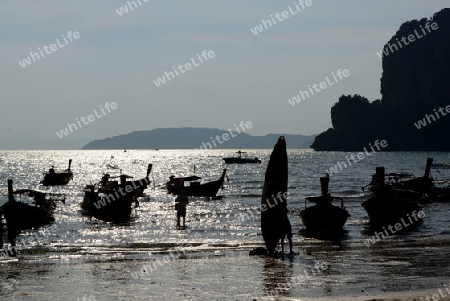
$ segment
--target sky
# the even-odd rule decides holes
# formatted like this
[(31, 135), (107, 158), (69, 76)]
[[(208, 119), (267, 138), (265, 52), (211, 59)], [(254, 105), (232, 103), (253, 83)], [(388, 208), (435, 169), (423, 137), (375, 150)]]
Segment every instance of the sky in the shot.
[[(137, 6), (120, 16), (117, 11), (128, 3), (121, 0), (82, 0), (72, 1), (50, 0), (0, 1), (1, 68), (0, 73), (0, 149), (78, 149), (88, 142), (140, 130), (169, 127), (205, 127), (227, 129), (242, 121), (252, 121), (251, 135), (280, 134), (317, 134), (331, 127), (330, 108), (344, 94), (360, 94), (372, 101), (380, 98), (381, 60), (376, 54), (405, 21), (430, 17), (449, 5), (447, 0), (398, 0), (394, 1), (328, 0), (313, 0), (298, 11), (293, 0), (219, 0), (148, 0), (135, 0)], [(331, 78), (339, 69), (348, 71), (348, 75), (292, 106), (288, 100), (312, 86)], [(289, 16), (255, 35), (251, 30), (272, 16), (287, 10)], [(191, 63), (191, 68), (158, 86), (154, 82), (176, 66)], [(22, 61), (50, 44), (57, 44), (40, 58), (27, 64)], [(201, 63), (196, 56), (204, 51), (214, 55)], [(67, 129), (68, 123), (76, 124), (79, 120), (79, 126)], [(60, 133), (66, 127), (67, 135)], [(74, 36), (70, 42), (69, 31)]]

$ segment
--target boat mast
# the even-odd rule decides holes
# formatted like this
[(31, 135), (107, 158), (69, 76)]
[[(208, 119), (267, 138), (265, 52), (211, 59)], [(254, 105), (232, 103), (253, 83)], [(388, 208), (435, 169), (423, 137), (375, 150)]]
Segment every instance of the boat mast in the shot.
[(15, 202), (15, 200), (13, 194), (13, 181), (12, 179), (8, 179), (8, 200), (11, 202)]

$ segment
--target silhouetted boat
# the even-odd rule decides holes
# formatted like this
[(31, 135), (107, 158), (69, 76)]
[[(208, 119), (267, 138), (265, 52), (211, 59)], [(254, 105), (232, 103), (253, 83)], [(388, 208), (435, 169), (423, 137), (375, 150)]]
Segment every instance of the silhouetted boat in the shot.
[(386, 182), (378, 181), (377, 174), (373, 175), (371, 183), (369, 185), (369, 191), (376, 197), (380, 191), (384, 192), (385, 194), (386, 190), (401, 191), (397, 194), (402, 194), (403, 196), (410, 195), (412, 200), (419, 201), (450, 201), (450, 188), (449, 181), (445, 180), (435, 180), (431, 175), (431, 169), (440, 170), (450, 169), (450, 167), (446, 164), (441, 163), (433, 164), (433, 158), (428, 158), (423, 177), (415, 177), (411, 174), (402, 172), (394, 173), (390, 173), (385, 176)]
[(107, 188), (104, 186), (99, 188), (98, 186), (92, 185), (87, 185), (84, 190), (84, 198), (80, 205), (86, 214), (105, 220), (127, 220), (130, 216), (132, 208), (132, 204), (137, 202), (137, 199), (130, 185), (127, 192), (125, 181), (126, 183), (126, 177), (124, 174), (121, 178), (121, 184), (112, 185)]
[(133, 203), (139, 206), (138, 197), (143, 196), (143, 192), (148, 186), (150, 182), (149, 177), (152, 168), (152, 164), (148, 164), (147, 175), (143, 179), (132, 181), (126, 180), (133, 177), (123, 174), (119, 176), (121, 182), (112, 179), (117, 177), (112, 177), (108, 174), (105, 174), (97, 185), (86, 185), (84, 192), (84, 198), (80, 205), (83, 210), (89, 215), (106, 220), (125, 220), (129, 218), (131, 213)]
[(148, 186), (150, 183), (149, 174), (151, 173), (152, 169), (152, 164), (148, 164), (147, 172), (146, 173), (146, 177), (143, 178), (139, 180), (131, 180), (126, 182), (127, 185), (131, 185), (133, 187), (135, 196), (138, 197), (142, 197), (144, 194), (144, 190), (148, 188)]
[(98, 184), (99, 188), (99, 192), (106, 192), (112, 189), (117, 189), (119, 186), (119, 181), (115, 180), (123, 176), (127, 179), (125, 185), (129, 185), (133, 188), (133, 192), (136, 197), (142, 197), (145, 189), (147, 189), (150, 182), (149, 175), (152, 169), (152, 164), (149, 164), (147, 170), (146, 176), (139, 180), (127, 180), (133, 178), (133, 176), (125, 175), (126, 174), (121, 174), (122, 170), (120, 170), (120, 174), (116, 176), (112, 176), (108, 173), (103, 175), (102, 179)]
[(44, 186), (48, 186), (65, 185), (69, 183), (73, 178), (73, 174), (70, 168), (71, 167), (72, 159), (70, 159), (68, 169), (64, 170), (55, 170), (53, 165), (46, 174), (45, 172), (44, 175), (44, 179), (40, 183)]
[(375, 197), (378, 192), (382, 191), (383, 193), (390, 189), (393, 190), (407, 190), (421, 194), (424, 199), (428, 196), (426, 194), (433, 188), (433, 179), (430, 175), (430, 171), (432, 166), (433, 158), (428, 158), (426, 163), (425, 172), (423, 177), (416, 177), (412, 174), (403, 172), (391, 173), (384, 175), (383, 181), (379, 180), (377, 174), (373, 174), (371, 183), (369, 183), (369, 190)]
[[(203, 178), (196, 176), (180, 177), (170, 176), (169, 179), (170, 179), (166, 184), (167, 189), (169, 194), (179, 195), (183, 189), (188, 197), (189, 196), (206, 197), (215, 198), (220, 188), (222, 188), (227, 169), (224, 169), (221, 177), (217, 180), (205, 183), (201, 183), (200, 180)], [(185, 182), (189, 182), (189, 186), (185, 186)]]
[(273, 254), (280, 240), (284, 239), (286, 232), (287, 205), (288, 171), (288, 162), (285, 137), (281, 136), (278, 140), (271, 154), (269, 162), (266, 170), (261, 202), (261, 229), (266, 248), (269, 254)]
[[(414, 179), (415, 177), (413, 174), (404, 172), (397, 172), (393, 173), (390, 173), (386, 175), (385, 174), (386, 183), (383, 183), (383, 186), (380, 186), (376, 174), (372, 175), (372, 179), (370, 183), (366, 186), (370, 192), (374, 195), (375, 195), (379, 192), (377, 191), (383, 190), (389, 188), (395, 189), (397, 185), (403, 181), (409, 180), (410, 179)], [(362, 187), (363, 192), (365, 188), (366, 187)]]
[(429, 191), (433, 186), (433, 180), (430, 174), (431, 167), (433, 162), (433, 158), (428, 158), (427, 161), (425, 169), (424, 176), (411, 179), (407, 180), (399, 181), (398, 183), (394, 184), (394, 189), (398, 189), (409, 190), (419, 193), (423, 194), (429, 192)]
[[(366, 211), (369, 217), (371, 227), (377, 229), (383, 227), (393, 226), (398, 223), (405, 220), (414, 212), (418, 213), (421, 209), (421, 206), (417, 204), (421, 197), (420, 193), (399, 189), (393, 189), (389, 186), (384, 186), (384, 167), (376, 167), (376, 173), (378, 182), (378, 187), (384, 187), (384, 189), (378, 189), (375, 195), (361, 204)], [(415, 226), (421, 223), (421, 220), (417, 220), (403, 228)]]
[[(54, 222), (53, 213), (56, 206), (55, 201), (60, 199), (51, 197), (53, 194), (42, 191), (26, 189), (24, 189), (13, 191), (13, 187), (12, 180), (8, 180), (8, 201), (0, 207), (0, 218), (3, 212), (8, 231), (8, 239), (13, 247), (15, 244), (15, 240), (22, 230), (37, 228), (47, 225)], [(13, 195), (24, 195), (24, 194), (33, 199), (32, 201), (25, 202), (17, 201)], [(3, 239), (0, 234), (0, 239)]]
[[(306, 233), (309, 235), (323, 237), (331, 236), (342, 233), (343, 227), (350, 215), (343, 205), (343, 198), (333, 196), (328, 192), (328, 188), (330, 177), (320, 177), (321, 189), (321, 195), (317, 196), (307, 197), (305, 200), (305, 209), (301, 211), (299, 215), (301, 218), (303, 223), (306, 228)], [(342, 202), (340, 207), (331, 204), (336, 200)], [(307, 201), (315, 203), (316, 204), (307, 208)]]
[(237, 157), (231, 157), (223, 158), (226, 164), (246, 164), (257, 163), (261, 163), (261, 159), (260, 161), (257, 157), (253, 158), (242, 158), (242, 154), (246, 153), (239, 150), (237, 153), (240, 155)]

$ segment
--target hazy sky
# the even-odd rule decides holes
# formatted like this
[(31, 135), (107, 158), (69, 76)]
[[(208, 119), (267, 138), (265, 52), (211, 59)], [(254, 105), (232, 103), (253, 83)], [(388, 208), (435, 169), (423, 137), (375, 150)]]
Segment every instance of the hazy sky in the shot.
[[(0, 121), (0, 148), (78, 148), (93, 139), (99, 139), (139, 130), (148, 130), (160, 127), (207, 127), (228, 129), (241, 121), (251, 121), (254, 127), (248, 132), (256, 136), (270, 133), (299, 134), (317, 134), (331, 127), (330, 108), (342, 94), (360, 94), (372, 101), (380, 97), (381, 60), (376, 54), (404, 21), (429, 17), (448, 5), (448, 0), (404, 0), (352, 1), (312, 0), (312, 5), (256, 35), (249, 30), (276, 13), (296, 9), (293, 0), (229, 0), (225, 1), (201, 0), (140, 0), (141, 5), (121, 16), (115, 11), (128, 3), (123, 0), (82, 0), (72, 1), (50, 0), (0, 1), (1, 62), (0, 81), (1, 100)], [(308, 85), (318, 84), (339, 69), (348, 69), (351, 75), (292, 107), (287, 101), (301, 90), (307, 90)], [(192, 57), (199, 65), (158, 87), (152, 82), (176, 65), (190, 63)], [(58, 38), (63, 47), (57, 49), (23, 68), (18, 63), (40, 48), (54, 44)], [(95, 117), (78, 129), (61, 139), (55, 134), (78, 119), (95, 113), (102, 118)], [(213, 50), (216, 56), (200, 65), (196, 56), (204, 50)], [(79, 38), (65, 44), (63, 37), (70, 31), (79, 31)], [(107, 102), (117, 102), (117, 108), (103, 114), (100, 108)]]

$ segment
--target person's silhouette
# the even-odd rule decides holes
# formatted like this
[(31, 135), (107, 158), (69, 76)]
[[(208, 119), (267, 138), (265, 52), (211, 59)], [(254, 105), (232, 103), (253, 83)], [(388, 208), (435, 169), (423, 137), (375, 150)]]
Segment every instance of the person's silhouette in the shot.
[(182, 190), (175, 200), (175, 208), (177, 211), (177, 227), (180, 227), (180, 217), (183, 217), (183, 226), (181, 227), (185, 227), (186, 207), (186, 206), (189, 202), (188, 198), (186, 195), (186, 191), (184, 190)]

